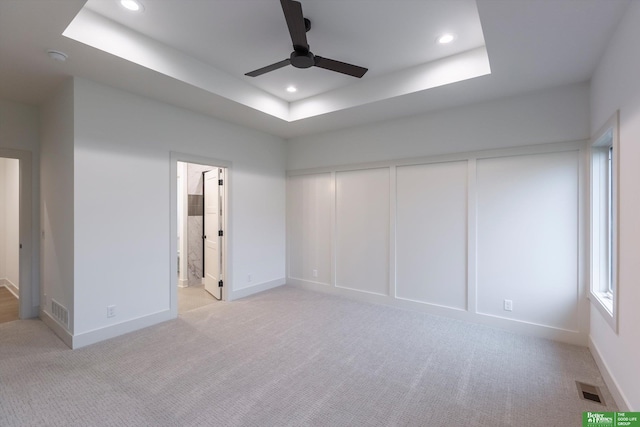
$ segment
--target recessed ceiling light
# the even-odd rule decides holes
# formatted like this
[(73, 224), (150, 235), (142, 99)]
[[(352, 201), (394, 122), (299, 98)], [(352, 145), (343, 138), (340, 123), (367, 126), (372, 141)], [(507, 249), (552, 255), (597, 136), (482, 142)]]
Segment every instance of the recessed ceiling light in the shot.
[(131, 11), (137, 12), (143, 10), (143, 8), (142, 4), (135, 0), (120, 0), (120, 4), (125, 8)]
[(440, 44), (447, 44), (452, 42), (456, 39), (455, 35), (448, 33), (445, 34), (443, 34), (437, 37), (436, 41)]
[(297, 88), (293, 86), (289, 86), (286, 88), (287, 92), (292, 93), (293, 93), (297, 92)]

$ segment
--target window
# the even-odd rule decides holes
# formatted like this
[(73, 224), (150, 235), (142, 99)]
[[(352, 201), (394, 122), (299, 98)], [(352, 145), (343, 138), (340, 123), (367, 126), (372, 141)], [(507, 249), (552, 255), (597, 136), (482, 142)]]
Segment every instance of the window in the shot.
[(619, 156), (618, 133), (618, 111), (616, 113), (595, 136), (591, 146), (591, 204), (590, 215), (591, 231), (590, 235), (591, 249), (590, 299), (617, 333), (617, 283), (618, 207), (618, 160)]

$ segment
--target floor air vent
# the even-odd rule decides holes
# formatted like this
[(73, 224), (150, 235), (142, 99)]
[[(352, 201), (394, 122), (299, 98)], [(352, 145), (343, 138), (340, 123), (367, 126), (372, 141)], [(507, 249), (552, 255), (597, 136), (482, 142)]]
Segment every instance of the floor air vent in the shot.
[(599, 388), (596, 386), (576, 381), (577, 386), (579, 394), (582, 399), (591, 401), (605, 405), (604, 399), (601, 395)]
[(56, 301), (52, 299), (51, 302), (51, 312), (54, 318), (60, 322), (63, 325), (68, 328), (68, 310), (63, 306)]

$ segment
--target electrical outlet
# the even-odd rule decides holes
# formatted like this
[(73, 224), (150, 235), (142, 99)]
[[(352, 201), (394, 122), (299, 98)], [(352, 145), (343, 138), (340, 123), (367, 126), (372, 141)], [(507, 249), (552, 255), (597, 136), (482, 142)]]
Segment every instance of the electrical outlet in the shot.
[(252, 274), (248, 274), (247, 277), (247, 282), (252, 282)]
[(114, 305), (109, 305), (111, 306), (107, 306), (107, 317), (110, 318), (115, 317), (116, 313), (115, 308), (116, 310), (116, 306)]
[(319, 270), (316, 269), (312, 270), (312, 274), (314, 278), (317, 278), (318, 276), (318, 271)]
[(507, 311), (512, 311), (513, 309), (513, 304), (512, 300), (505, 299), (504, 302), (504, 310)]

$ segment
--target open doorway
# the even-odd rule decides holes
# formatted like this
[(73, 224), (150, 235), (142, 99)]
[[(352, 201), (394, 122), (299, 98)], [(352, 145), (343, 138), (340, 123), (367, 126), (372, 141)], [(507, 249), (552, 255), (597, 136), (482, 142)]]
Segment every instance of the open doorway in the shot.
[(223, 292), (225, 265), (225, 209), (226, 203), (224, 182), (227, 168), (214, 164), (205, 164), (198, 162), (177, 161), (176, 167), (177, 257), (177, 313), (179, 314), (214, 303), (223, 299)]
[[(39, 316), (40, 300), (40, 289), (38, 281), (38, 262), (37, 251), (33, 249), (37, 246), (38, 236), (32, 229), (32, 224), (35, 224), (32, 195), (32, 154), (28, 151), (4, 148), (0, 148), (0, 157), (3, 161), (3, 172), (1, 181), (3, 181), (3, 195), (9, 197), (10, 201), (0, 201), (0, 208), (3, 212), (0, 233), (4, 233), (4, 249), (1, 256), (9, 270), (0, 271), (0, 287), (8, 291), (13, 290), (18, 297), (18, 311), (20, 320)], [(8, 214), (5, 208), (12, 210)]]
[(19, 319), (20, 271), (20, 242), (19, 238), (20, 220), (20, 186), (19, 159), (0, 157), (0, 323), (11, 321)]

